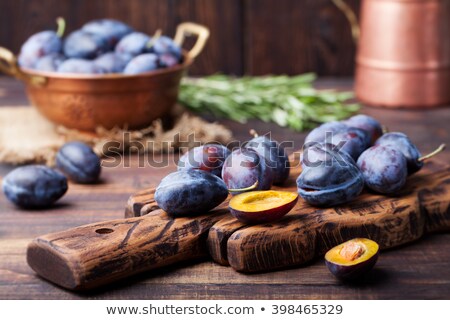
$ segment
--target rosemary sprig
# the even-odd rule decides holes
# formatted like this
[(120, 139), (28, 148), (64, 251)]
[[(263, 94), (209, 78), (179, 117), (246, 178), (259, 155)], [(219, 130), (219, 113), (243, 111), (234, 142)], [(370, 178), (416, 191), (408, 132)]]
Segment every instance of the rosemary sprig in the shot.
[(295, 130), (300, 131), (314, 127), (319, 123), (343, 119), (348, 117), (359, 109), (359, 104), (345, 104), (347, 100), (352, 98), (353, 94), (349, 92), (338, 92), (331, 90), (317, 90), (313, 88), (313, 82), (317, 77), (310, 73), (292, 77), (286, 76), (242, 77), (236, 78), (219, 74), (201, 78), (185, 78), (182, 83), (179, 97), (179, 101), (190, 109), (201, 113), (210, 112), (219, 117), (229, 118), (244, 123), (249, 119), (256, 118), (268, 122), (274, 122), (281, 126), (288, 127)]

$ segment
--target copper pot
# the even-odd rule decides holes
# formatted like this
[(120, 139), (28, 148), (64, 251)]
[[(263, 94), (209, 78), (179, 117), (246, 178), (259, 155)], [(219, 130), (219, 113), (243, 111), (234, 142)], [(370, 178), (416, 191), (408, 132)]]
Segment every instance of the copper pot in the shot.
[(15, 56), (8, 50), (0, 47), (0, 70), (21, 80), (25, 83), (28, 97), (32, 104), (47, 118), (53, 122), (67, 127), (84, 131), (93, 131), (99, 126), (109, 129), (115, 127), (127, 127), (131, 129), (141, 128), (149, 125), (154, 120), (169, 112), (176, 102), (181, 78), (196, 57), (202, 50), (209, 36), (209, 30), (205, 27), (192, 23), (187, 22), (179, 25), (174, 39), (177, 44), (182, 45), (186, 36), (191, 34), (197, 36), (197, 41), (189, 52), (184, 51), (184, 59), (182, 64), (169, 68), (136, 75), (113, 74), (97, 75), (62, 74), (32, 70), (18, 67)]
[(377, 106), (394, 107), (426, 108), (450, 103), (450, 0), (363, 0), (361, 11), (361, 31), (357, 56), (356, 80), (355, 89), (357, 98), (364, 103)]

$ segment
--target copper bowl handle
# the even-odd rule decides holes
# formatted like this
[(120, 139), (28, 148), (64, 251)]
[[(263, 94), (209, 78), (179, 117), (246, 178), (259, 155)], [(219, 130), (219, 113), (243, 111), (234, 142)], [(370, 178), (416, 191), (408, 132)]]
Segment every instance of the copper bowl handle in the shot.
[(0, 71), (1, 71), (7, 74), (34, 86), (42, 86), (46, 84), (47, 80), (45, 77), (41, 76), (29, 75), (23, 72), (17, 64), (17, 60), (14, 54), (9, 50), (0, 46)]
[(196, 42), (190, 51), (186, 52), (189, 58), (193, 59), (200, 54), (204, 47), (208, 39), (210, 34), (209, 29), (201, 25), (190, 22), (186, 22), (178, 25), (174, 39), (175, 43), (176, 43), (181, 47), (187, 35), (194, 35), (198, 38)]
[(352, 8), (343, 0), (331, 0), (338, 9), (344, 14), (350, 25), (353, 39), (356, 45), (358, 43), (360, 35), (360, 28), (358, 20), (356, 15)]

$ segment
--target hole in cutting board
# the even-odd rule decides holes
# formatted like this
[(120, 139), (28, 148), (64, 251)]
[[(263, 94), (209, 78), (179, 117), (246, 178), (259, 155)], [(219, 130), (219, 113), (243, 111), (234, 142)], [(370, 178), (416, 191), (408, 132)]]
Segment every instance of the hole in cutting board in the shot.
[(113, 232), (115, 230), (108, 228), (102, 228), (95, 230), (96, 233), (101, 234), (108, 234)]

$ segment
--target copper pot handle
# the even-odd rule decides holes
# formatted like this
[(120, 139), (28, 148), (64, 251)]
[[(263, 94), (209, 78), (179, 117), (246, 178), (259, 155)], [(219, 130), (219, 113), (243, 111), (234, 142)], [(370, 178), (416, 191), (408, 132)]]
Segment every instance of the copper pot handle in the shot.
[(360, 35), (360, 27), (355, 13), (351, 7), (343, 0), (331, 0), (338, 9), (343, 13), (350, 24), (351, 28), (352, 36), (355, 43), (356, 44), (358, 44), (359, 39)]
[(209, 29), (204, 26), (190, 22), (186, 22), (178, 25), (174, 39), (175, 43), (177, 43), (180, 47), (182, 46), (186, 36), (193, 35), (197, 36), (197, 40), (191, 50), (187, 53), (189, 57), (193, 59), (200, 54), (204, 47), (208, 39), (210, 34)]
[(29, 75), (23, 72), (17, 64), (17, 60), (14, 54), (9, 50), (0, 46), (0, 71), (1, 71), (7, 74), (25, 82), (37, 86), (43, 86), (46, 82), (46, 78), (41, 76), (35, 76)]

